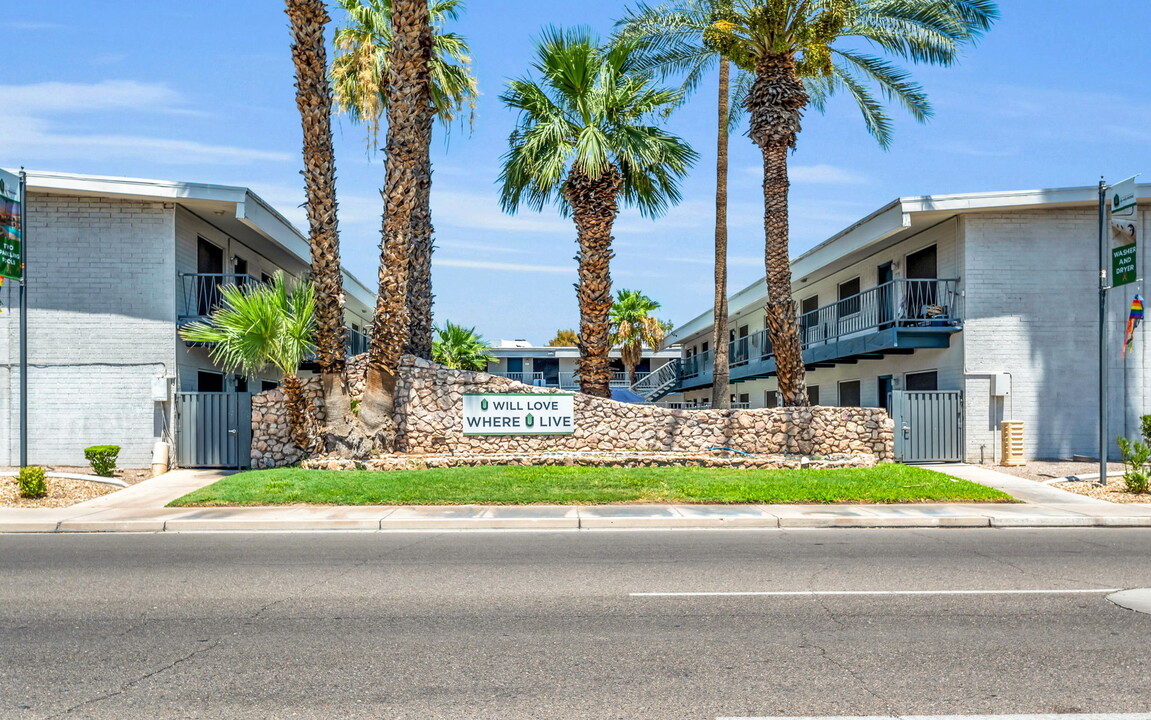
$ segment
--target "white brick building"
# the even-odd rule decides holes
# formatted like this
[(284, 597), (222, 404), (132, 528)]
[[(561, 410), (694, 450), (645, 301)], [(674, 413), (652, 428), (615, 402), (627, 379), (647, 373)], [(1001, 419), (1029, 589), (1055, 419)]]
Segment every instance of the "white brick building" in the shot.
[[(220, 283), (259, 281), (279, 270), (296, 279), (305, 276), (309, 268), (307, 239), (295, 227), (250, 190), (240, 187), (33, 172), (28, 174), (27, 263), (29, 310), (29, 463), (84, 465), (83, 448), (97, 443), (121, 445), (120, 466), (147, 467), (155, 440), (173, 438), (173, 396), (178, 391), (255, 390), (278, 379), (274, 374), (248, 379), (222, 373), (203, 348), (188, 347), (176, 333), (179, 325), (203, 316), (217, 297)], [(0, 466), (18, 463), (18, 283), (8, 280), (0, 292)], [(345, 275), (348, 326), (356, 330), (367, 328), (374, 294), (350, 275)]]
[[(995, 462), (1000, 453), (1000, 422), (1024, 421), (1027, 458), (1054, 458), (1098, 454), (1098, 197), (1096, 187), (1036, 191), (900, 198), (793, 260), (793, 292), (799, 307), (808, 382), (815, 404), (886, 406), (890, 390), (946, 390), (962, 392), (961, 432), (966, 460)], [(1145, 377), (1151, 337), (1138, 332), (1133, 355), (1120, 359), (1123, 332), (1133, 294), (1145, 292), (1142, 280), (1109, 292), (1110, 435), (1137, 436), (1140, 415), (1151, 412)], [(731, 297), (732, 397), (758, 407), (776, 403), (774, 364), (764, 330), (765, 283), (762, 279)], [(671, 341), (682, 344), (685, 356), (672, 390), (683, 392), (688, 401), (710, 396), (712, 315), (706, 312), (676, 329)], [(1138, 186), (1141, 237), (1148, 237), (1151, 186)], [(1151, 260), (1141, 247), (1140, 278), (1147, 277)]]

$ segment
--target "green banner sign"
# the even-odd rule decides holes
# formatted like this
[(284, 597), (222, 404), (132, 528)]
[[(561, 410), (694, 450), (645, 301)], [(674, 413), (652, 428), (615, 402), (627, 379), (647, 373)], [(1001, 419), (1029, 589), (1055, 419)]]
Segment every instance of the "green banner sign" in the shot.
[(21, 197), (20, 181), (18, 176), (0, 170), (0, 276), (18, 280), (22, 279), (21, 247), (23, 236), (23, 209), (20, 201)]
[(1112, 249), (1112, 286), (1116, 287), (1137, 281), (1137, 245), (1133, 243)]

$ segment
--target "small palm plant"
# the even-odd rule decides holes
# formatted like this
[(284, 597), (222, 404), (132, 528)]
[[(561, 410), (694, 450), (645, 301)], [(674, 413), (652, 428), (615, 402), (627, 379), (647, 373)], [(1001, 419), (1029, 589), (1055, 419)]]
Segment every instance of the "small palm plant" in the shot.
[(636, 46), (623, 41), (602, 49), (597, 36), (588, 28), (563, 29), (549, 28), (537, 44), (537, 58), (532, 66), (539, 77), (512, 80), (500, 100), (519, 113), (518, 123), (510, 138), (508, 151), (503, 158), (501, 204), (506, 212), (516, 212), (522, 204), (539, 211), (553, 202), (575, 221), (578, 239), (579, 369), (582, 393), (610, 398), (610, 337), (612, 229), (621, 204), (637, 207), (644, 216), (657, 217), (680, 199), (679, 183), (698, 156), (685, 141), (654, 124), (681, 100), (681, 92), (659, 86), (651, 73), (642, 69)]
[(488, 352), (488, 347), (480, 335), (476, 333), (474, 327), (468, 328), (446, 321), (443, 326), (435, 328), (435, 337), (432, 348), (434, 361), (449, 368), (477, 371), (485, 370), (492, 356)]
[(299, 367), (316, 349), (313, 341), (315, 298), (311, 283), (299, 283), (290, 287), (282, 272), (277, 272), (270, 284), (250, 283), (242, 286), (228, 285), (220, 287), (224, 303), (213, 311), (208, 321), (189, 324), (180, 331), (185, 341), (212, 345), (210, 351), (212, 360), (229, 372), (238, 371), (247, 376), (257, 375), (271, 365), (283, 373), (281, 384), (294, 444), (306, 453), (317, 450), (317, 427), (303, 395), (303, 383), (298, 374)]
[(636, 368), (642, 360), (643, 350), (645, 346), (657, 351), (666, 337), (668, 326), (650, 314), (660, 308), (660, 304), (637, 290), (620, 289), (611, 312), (612, 334), (612, 342), (620, 347), (622, 361), (627, 371), (630, 385), (636, 385)]

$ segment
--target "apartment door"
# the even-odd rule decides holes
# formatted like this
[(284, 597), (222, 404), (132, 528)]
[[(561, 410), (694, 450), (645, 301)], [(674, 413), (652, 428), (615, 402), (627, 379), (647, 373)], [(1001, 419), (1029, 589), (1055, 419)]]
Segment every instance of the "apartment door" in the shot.
[(894, 278), (893, 265), (890, 261), (878, 266), (876, 279), (877, 285), (875, 292), (879, 329), (888, 329), (894, 317), (894, 309), (893, 282)]
[(819, 306), (818, 294), (802, 300), (800, 310), (801, 315), (799, 321), (801, 333), (801, 342), (805, 345), (814, 342), (818, 339), (819, 321), (817, 310)]
[(200, 316), (207, 316), (213, 307), (219, 303), (220, 297), (219, 289), (220, 277), (211, 277), (221, 275), (224, 271), (224, 249), (202, 238), (198, 238), (197, 249), (197, 277), (184, 279), (193, 281), (191, 289), (193, 297), (192, 305)]
[(553, 386), (559, 386), (559, 360), (555, 358), (537, 358), (533, 360), (533, 372), (542, 373), (544, 385)]
[(929, 308), (937, 303), (937, 284), (938, 274), (937, 247), (933, 245), (906, 256), (907, 295), (905, 302), (910, 317), (921, 318), (927, 316)]

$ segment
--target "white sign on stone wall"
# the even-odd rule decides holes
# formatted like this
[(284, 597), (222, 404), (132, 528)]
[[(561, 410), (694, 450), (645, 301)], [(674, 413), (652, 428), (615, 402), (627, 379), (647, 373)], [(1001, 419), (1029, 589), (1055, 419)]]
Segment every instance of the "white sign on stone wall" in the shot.
[(519, 435), (572, 434), (574, 430), (574, 396), (565, 394), (464, 394), (463, 399), (463, 435)]

